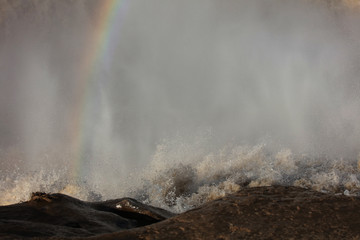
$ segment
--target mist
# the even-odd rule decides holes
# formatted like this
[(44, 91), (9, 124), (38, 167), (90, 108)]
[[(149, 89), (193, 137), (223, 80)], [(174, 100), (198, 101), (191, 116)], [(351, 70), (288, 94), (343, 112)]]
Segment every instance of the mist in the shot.
[[(94, 181), (109, 181), (143, 168), (150, 163), (157, 145), (169, 139), (180, 138), (184, 141), (195, 141), (197, 136), (209, 136), (212, 148), (221, 147), (228, 143), (253, 145), (264, 141), (273, 147), (290, 148), (293, 152), (349, 158), (356, 158), (360, 151), (360, 115), (359, 46), (360, 28), (358, 13), (343, 7), (330, 7), (323, 2), (295, 1), (222, 1), (208, 0), (190, 1), (134, 0), (128, 1), (122, 22), (113, 25), (118, 35), (117, 42), (112, 45), (111, 52), (99, 62), (88, 84), (89, 96), (81, 106), (79, 76), (88, 41), (92, 36), (100, 1), (52, 1), (48, 0), (18, 1), (1, 0), (0, 73), (0, 124), (1, 170), (25, 172), (41, 169), (71, 168), (74, 156), (74, 136), (83, 135), (81, 178)], [(74, 109), (84, 111), (80, 129), (75, 127)]]

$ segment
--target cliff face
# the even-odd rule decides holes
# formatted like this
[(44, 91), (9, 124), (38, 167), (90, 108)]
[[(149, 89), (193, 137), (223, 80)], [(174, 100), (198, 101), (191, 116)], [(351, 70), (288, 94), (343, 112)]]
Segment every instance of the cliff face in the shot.
[(75, 9), (80, 7), (83, 8), (91, 8), (99, 2), (96, 0), (88, 0), (84, 1), (68, 0), (59, 1), (47, 0), (31, 0), (27, 1), (17, 0), (0, 0), (0, 11), (2, 20), (9, 17), (15, 18), (19, 18), (25, 15), (36, 15), (41, 18), (50, 14), (57, 14), (55, 13), (63, 14), (63, 18), (65, 19), (67, 14), (66, 11), (71, 9)]
[[(17, 34), (21, 31), (24, 37), (24, 31), (33, 32), (37, 34), (49, 34), (49, 29), (52, 29), (51, 34), (60, 32), (67, 29), (89, 28), (94, 22), (96, 13), (102, 1), (96, 0), (64, 0), (60, 1), (46, 0), (30, 0), (26, 1), (18, 0), (0, 0), (0, 28), (2, 33), (0, 36), (0, 40)], [(358, 0), (303, 0), (305, 1), (318, 3), (335, 10), (343, 10), (345, 9), (360, 10), (360, 4)]]
[(55, 24), (59, 28), (66, 28), (77, 22), (77, 19), (83, 18), (85, 14), (93, 9), (97, 2), (93, 0), (87, 1), (82, 1), (66, 0), (62, 1), (40, 0), (20, 1), (22, 0), (2, 0), (0, 3), (0, 26), (7, 37), (10, 34), (14, 34), (12, 29), (31, 28), (35, 28), (36, 25), (48, 25)]
[(337, 0), (327, 0), (327, 2), (331, 4), (333, 6), (339, 5), (339, 1), (341, 6), (342, 5), (348, 8), (358, 10), (360, 9), (360, 1), (358, 0), (339, 0), (341, 1)]
[[(29, 18), (29, 16), (32, 20), (39, 19), (44, 19), (48, 20), (49, 15), (54, 18), (60, 17), (64, 22), (72, 20), (68, 18), (74, 11), (78, 11), (78, 9), (83, 9), (84, 11), (88, 11), (92, 12), (97, 10), (95, 9), (101, 4), (102, 0), (64, 0), (60, 1), (48, 0), (30, 0), (26, 1), (18, 0), (0, 0), (0, 24), (2, 24), (10, 19), (14, 19)], [(328, 6), (334, 8), (340, 8), (344, 7), (354, 9), (360, 9), (360, 2), (357, 0), (304, 0), (310, 2), (324, 3)]]
[[(19, 143), (18, 138), (21, 133), (21, 106), (26, 100), (20, 90), (25, 83), (30, 81), (28, 76), (21, 76), (20, 71), (26, 69), (31, 69), (33, 64), (38, 61), (41, 66), (43, 71), (49, 70), (52, 71), (57, 75), (63, 78), (62, 83), (71, 85), (72, 71), (75, 71), (75, 63), (80, 61), (80, 57), (83, 50), (84, 43), (88, 37), (93, 22), (93, 18), (89, 17), (99, 2), (92, 0), (86, 1), (66, 0), (62, 1), (42, 0), (31, 0), (27, 1), (17, 0), (0, 0), (0, 68), (2, 72), (2, 76), (0, 81), (1, 89), (1, 97), (0, 110), (3, 117), (0, 126), (0, 132), (2, 136), (0, 140), (0, 146), (7, 147)], [(43, 59), (47, 63), (40, 63), (39, 57)], [(63, 94), (69, 94), (70, 90), (66, 90)], [(31, 89), (26, 91), (31, 95)]]

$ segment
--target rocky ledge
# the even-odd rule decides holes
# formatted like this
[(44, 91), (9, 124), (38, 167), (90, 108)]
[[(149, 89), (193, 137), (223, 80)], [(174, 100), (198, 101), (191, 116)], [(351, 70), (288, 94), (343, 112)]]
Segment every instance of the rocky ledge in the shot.
[(143, 204), (131, 198), (124, 198), (101, 202), (86, 202), (61, 194), (34, 193), (29, 201), (12, 205), (0, 207), (0, 239), (21, 239), (25, 238), (46, 239), (62, 239), (66, 238), (87, 239), (292, 239), (360, 239), (360, 197), (328, 194), (301, 188), (281, 186), (271, 186), (268, 187), (245, 188), (238, 192), (208, 203), (195, 209), (176, 215), (168, 211)]

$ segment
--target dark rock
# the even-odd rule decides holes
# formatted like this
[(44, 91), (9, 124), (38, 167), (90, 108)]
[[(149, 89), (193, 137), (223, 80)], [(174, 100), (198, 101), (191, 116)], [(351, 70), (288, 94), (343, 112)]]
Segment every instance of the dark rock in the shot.
[(200, 207), (161, 222), (148, 226), (110, 234), (106, 234), (99, 237), (94, 237), (90, 239), (360, 239), (360, 197), (352, 197), (331, 195), (295, 187), (273, 186), (269, 187), (246, 188), (237, 193), (225, 197), (206, 204)]
[(127, 198), (91, 203), (81, 201), (62, 194), (51, 194), (35, 193), (29, 202), (0, 207), (0, 237), (6, 239), (34, 237), (57, 239), (71, 238), (82, 239), (196, 239), (309, 239), (360, 239), (360, 198), (341, 195), (327, 194), (296, 187), (272, 186), (269, 187), (245, 188), (238, 192), (208, 203), (200, 207), (178, 215), (173, 214), (161, 209), (145, 205), (133, 199)]
[[(88, 203), (66, 195), (60, 194), (49, 194), (37, 192), (32, 194), (30, 201), (12, 205), (0, 207), (0, 237), (10, 236), (27, 237), (44, 237), (57, 236), (61, 237), (82, 236), (90, 236), (138, 227), (158, 222), (165, 219), (172, 214), (164, 210), (146, 206), (130, 198), (107, 201), (102, 203)], [(131, 212), (128, 208), (123, 209), (119, 209), (116, 205), (120, 206), (126, 202), (130, 203)]]

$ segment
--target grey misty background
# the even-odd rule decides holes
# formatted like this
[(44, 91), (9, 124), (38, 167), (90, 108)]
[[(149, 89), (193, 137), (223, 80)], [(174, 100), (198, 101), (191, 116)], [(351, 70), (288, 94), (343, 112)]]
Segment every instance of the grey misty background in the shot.
[[(85, 119), (82, 124), (85, 141), (83, 160), (85, 174), (101, 167), (113, 172), (142, 167), (149, 162), (157, 144), (166, 139), (181, 136), (186, 140), (210, 131), (214, 148), (230, 142), (238, 144), (255, 144), (264, 140), (289, 148), (293, 151), (355, 158), (360, 151), (360, 115), (359, 44), (360, 30), (359, 17), (350, 11), (329, 9), (327, 4), (295, 1), (226, 1), (204, 0), (190, 1), (130, 0), (122, 22), (112, 25), (119, 34), (118, 41), (112, 45), (111, 51), (96, 67), (94, 76), (86, 86), (91, 90), (86, 104)], [(53, 167), (73, 161), (70, 146), (74, 133), (73, 109), (78, 103), (79, 75), (79, 69), (87, 50), (87, 42), (92, 38), (100, 0), (55, 1), (49, 0), (0, 0), (0, 128), (1, 170), (12, 169), (15, 165), (21, 169), (32, 170), (46, 166)]]

